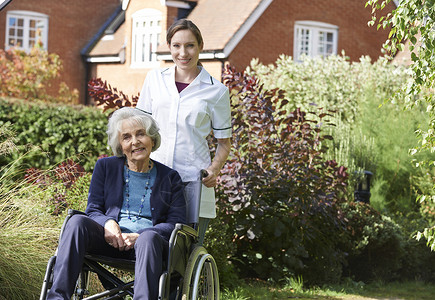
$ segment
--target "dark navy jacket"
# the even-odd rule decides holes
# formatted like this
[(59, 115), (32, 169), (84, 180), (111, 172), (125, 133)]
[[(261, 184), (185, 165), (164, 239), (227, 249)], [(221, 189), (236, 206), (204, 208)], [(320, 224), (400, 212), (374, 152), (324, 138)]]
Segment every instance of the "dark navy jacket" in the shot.
[[(106, 221), (110, 219), (118, 220), (118, 216), (123, 203), (123, 193), (124, 179), (123, 174), (125, 162), (125, 157), (114, 157), (100, 158), (95, 166), (91, 181), (88, 197), (88, 202), (86, 210), (86, 214), (95, 221), (104, 227)], [(138, 233), (148, 230), (152, 230), (157, 232), (168, 241), (176, 223), (186, 223), (186, 207), (184, 195), (184, 186), (178, 173), (174, 170), (158, 162), (154, 161), (154, 165), (157, 169), (157, 174), (150, 198), (150, 203), (153, 227), (139, 231)]]

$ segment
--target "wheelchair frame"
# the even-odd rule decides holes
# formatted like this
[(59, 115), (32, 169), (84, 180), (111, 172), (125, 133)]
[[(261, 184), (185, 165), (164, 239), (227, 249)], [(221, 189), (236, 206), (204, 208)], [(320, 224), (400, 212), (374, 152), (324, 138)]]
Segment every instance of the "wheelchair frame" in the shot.
[[(159, 280), (159, 300), (194, 300), (199, 299), (218, 300), (220, 295), (218, 269), (214, 259), (203, 246), (197, 244), (198, 238), (197, 223), (198, 225), (199, 205), (191, 204), (192, 199), (187, 200), (188, 220), (193, 226), (185, 224), (176, 224), (169, 241), (169, 249), (166, 267)], [(132, 297), (134, 281), (125, 282), (107, 269), (107, 266), (125, 271), (134, 272), (135, 260), (129, 260), (86, 254), (82, 269), (77, 280), (76, 287), (72, 297), (73, 300), (84, 299), (90, 300), (99, 299), (124, 299), (128, 295)], [(53, 280), (53, 270), (57, 255), (57, 249), (55, 255), (49, 259), (41, 290), (40, 300), (45, 300)], [(93, 295), (89, 295), (88, 285), (90, 272), (96, 273), (106, 290)], [(71, 217), (76, 214), (85, 214), (80, 211), (69, 209), (61, 229), (59, 241), (62, 236), (66, 224)], [(199, 185), (201, 189), (201, 178), (206, 175), (201, 171)]]

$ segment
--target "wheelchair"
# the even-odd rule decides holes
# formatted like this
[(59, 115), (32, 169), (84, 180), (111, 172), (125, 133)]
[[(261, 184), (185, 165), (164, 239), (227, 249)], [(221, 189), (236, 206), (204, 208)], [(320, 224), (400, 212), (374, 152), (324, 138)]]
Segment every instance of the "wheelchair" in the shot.
[[(202, 185), (202, 179), (207, 174), (201, 171), (200, 180), (189, 183), (185, 188), (186, 192), (187, 224), (176, 224), (169, 241), (169, 250), (164, 270), (159, 279), (159, 300), (190, 300), (197, 299), (218, 300), (220, 292), (218, 270), (214, 259), (203, 246), (197, 244), (198, 238), (199, 202)], [(115, 275), (112, 270), (120, 270), (128, 272), (134, 272), (135, 261), (96, 255), (86, 254), (82, 268), (76, 283), (72, 299), (76, 300), (81, 299), (93, 300), (98, 299), (127, 299), (127, 295), (133, 297), (134, 280), (124, 280)], [(53, 281), (53, 271), (56, 261), (57, 249), (55, 254), (49, 259), (41, 290), (40, 300), (46, 300), (47, 294)], [(89, 289), (89, 281), (91, 273), (95, 273), (103, 286), (107, 290), (91, 295)], [(59, 241), (68, 221), (74, 214), (85, 214), (80, 211), (69, 209), (61, 229)]]

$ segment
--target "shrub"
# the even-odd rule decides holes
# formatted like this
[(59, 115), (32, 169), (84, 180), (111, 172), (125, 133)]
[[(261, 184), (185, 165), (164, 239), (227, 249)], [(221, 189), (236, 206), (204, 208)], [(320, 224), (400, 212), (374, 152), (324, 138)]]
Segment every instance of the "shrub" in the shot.
[[(0, 99), (0, 127), (11, 124), (14, 131), (17, 132), (16, 139), (17, 146), (22, 147), (29, 145), (36, 145), (39, 149), (33, 149), (31, 155), (27, 155), (22, 162), (30, 167), (42, 169), (48, 169), (69, 158), (78, 156), (78, 162), (88, 171), (92, 170), (98, 156), (110, 153), (107, 144), (106, 130), (107, 126), (107, 115), (95, 108), (90, 107), (53, 104), (49, 104), (37, 101), (31, 102), (19, 100)], [(0, 158), (0, 163), (6, 164), (17, 159), (19, 153), (13, 153), (9, 156)]]
[(426, 282), (433, 282), (435, 275), (435, 253), (426, 245), (426, 241), (422, 240), (418, 241), (416, 238), (417, 232), (433, 223), (431, 223), (424, 215), (423, 217), (417, 212), (409, 212), (407, 213), (397, 213), (393, 216), (395, 221), (401, 226), (401, 231), (406, 241), (404, 248), (405, 254), (403, 258), (402, 265), (400, 272), (400, 276), (401, 280), (413, 280), (417, 279)]
[(235, 267), (229, 258), (234, 256), (237, 246), (234, 242), (233, 235), (228, 233), (232, 231), (229, 224), (225, 223), (225, 219), (218, 217), (211, 220), (207, 231), (204, 243), (205, 247), (215, 260), (218, 267), (220, 285), (225, 288), (234, 289), (238, 287), (241, 282), (239, 278)]
[(390, 218), (381, 214), (365, 203), (360, 203), (351, 202), (342, 205), (344, 215), (346, 215), (349, 244), (347, 263), (344, 274), (358, 281), (362, 281), (366, 282), (378, 280), (390, 281), (400, 279), (400, 272), (402, 265), (402, 261), (405, 255), (405, 245), (406, 239), (402, 232), (401, 227)]
[(243, 272), (247, 276), (278, 280), (292, 275), (296, 272), (304, 275), (304, 279), (312, 283), (321, 282), (327, 278), (333, 281), (340, 278), (343, 255), (336, 247), (340, 242), (339, 236), (344, 229), (342, 216), (338, 209), (338, 203), (342, 202), (346, 187), (347, 172), (345, 168), (338, 166), (336, 162), (323, 160), (323, 156), (326, 150), (325, 141), (332, 137), (322, 134), (322, 128), (328, 124), (326, 119), (330, 114), (321, 111), (312, 113), (319, 122), (309, 119), (306, 113), (298, 109), (288, 115), (285, 106), (288, 101), (281, 90), (265, 90), (256, 79), (244, 73), (238, 73), (227, 67), (223, 82), (230, 88), (233, 117), (233, 149), (237, 149), (225, 167), (218, 190), (220, 211), (220, 216), (236, 233), (237, 252), (233, 258)]
[[(419, 129), (419, 123), (427, 123), (428, 118), (421, 107), (412, 112), (403, 112), (404, 95), (399, 92), (401, 87), (408, 85), (410, 78), (406, 68), (393, 64), (384, 57), (373, 62), (367, 57), (361, 57), (360, 61), (351, 63), (345, 56), (330, 56), (324, 59), (305, 58), (302, 63), (295, 63), (291, 57), (281, 55), (274, 65), (263, 66), (256, 60), (252, 61), (249, 70), (249, 74), (257, 76), (267, 89), (279, 88), (283, 90), (288, 101), (286, 108), (289, 112), (297, 107), (309, 111), (312, 103), (330, 110), (336, 110), (338, 114), (331, 119), (337, 126), (328, 128), (328, 133), (334, 137), (326, 157), (335, 160), (338, 164), (346, 166), (351, 177), (349, 195), (350, 197), (356, 179), (353, 175), (362, 170), (370, 170), (374, 175), (371, 202), (378, 209), (392, 213), (397, 210), (404, 211), (419, 210), (415, 202), (420, 189), (416, 183), (424, 174), (420, 171), (416, 171), (408, 151), (415, 143), (415, 131)], [(420, 160), (431, 155), (426, 153), (414, 158)], [(385, 101), (395, 95), (394, 102)]]
[(9, 96), (28, 100), (33, 99), (38, 99), (50, 102), (54, 102), (77, 103), (78, 99), (78, 90), (71, 91), (65, 83), (61, 82), (59, 86), (59, 91), (56, 97), (49, 95), (47, 90), (51, 87), (53, 80), (58, 77), (62, 67), (62, 63), (58, 55), (49, 53), (36, 45), (29, 53), (18, 49), (12, 49), (5, 51), (0, 48), (0, 96)]

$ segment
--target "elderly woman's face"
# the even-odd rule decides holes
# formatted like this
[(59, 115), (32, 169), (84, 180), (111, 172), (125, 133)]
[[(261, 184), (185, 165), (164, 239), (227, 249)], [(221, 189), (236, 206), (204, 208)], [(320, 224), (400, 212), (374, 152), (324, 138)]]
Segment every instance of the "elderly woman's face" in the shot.
[(120, 128), (119, 137), (120, 144), (123, 152), (126, 156), (129, 161), (135, 163), (139, 163), (143, 161), (148, 161), (151, 152), (154, 144), (153, 140), (148, 136), (146, 134), (146, 130), (139, 124), (124, 119)]

